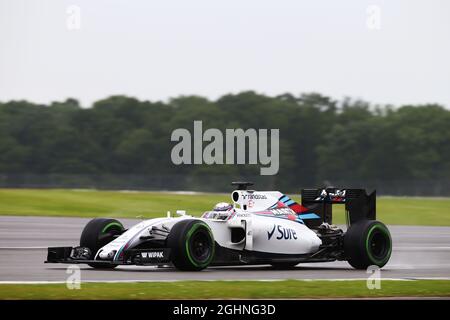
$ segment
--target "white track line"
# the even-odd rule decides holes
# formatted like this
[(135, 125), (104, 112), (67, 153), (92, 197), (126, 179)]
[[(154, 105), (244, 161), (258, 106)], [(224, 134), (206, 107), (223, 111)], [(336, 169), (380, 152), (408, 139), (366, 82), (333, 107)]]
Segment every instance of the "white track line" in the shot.
[[(191, 281), (212, 282), (220, 281), (223, 282), (270, 282), (295, 281), (313, 282), (316, 281), (343, 281), (341, 282), (350, 281), (367, 281), (367, 278), (335, 278), (331, 279), (237, 279), (215, 280), (211, 279), (183, 280), (89, 280), (81, 281), (81, 283), (155, 283), (162, 282), (166, 283)], [(380, 281), (406, 281), (429, 280), (450, 280), (450, 277), (409, 277), (405, 278), (384, 278)], [(65, 284), (67, 281), (0, 281), (0, 285), (3, 284)]]

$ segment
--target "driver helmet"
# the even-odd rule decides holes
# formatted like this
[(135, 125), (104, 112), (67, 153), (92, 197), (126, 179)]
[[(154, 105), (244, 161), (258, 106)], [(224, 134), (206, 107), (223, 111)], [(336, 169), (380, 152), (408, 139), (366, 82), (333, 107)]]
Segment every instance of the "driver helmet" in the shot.
[(229, 217), (231, 216), (234, 211), (233, 205), (229, 203), (223, 202), (219, 202), (221, 203), (218, 203), (214, 206), (213, 211), (218, 213), (218, 217), (224, 219), (224, 220)]
[(222, 202), (215, 204), (213, 211), (227, 211), (232, 209), (233, 207), (230, 203)]

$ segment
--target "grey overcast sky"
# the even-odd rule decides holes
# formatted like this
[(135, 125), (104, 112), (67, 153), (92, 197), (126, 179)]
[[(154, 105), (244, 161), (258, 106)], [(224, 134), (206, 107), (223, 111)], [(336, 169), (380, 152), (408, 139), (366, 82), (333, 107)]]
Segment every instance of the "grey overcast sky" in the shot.
[[(43, 0), (0, 0), (0, 100), (25, 99), (39, 103), (58, 101), (71, 97), (78, 99), (86, 107), (96, 100), (115, 94), (123, 94), (147, 100), (162, 100), (181, 95), (196, 94), (215, 99), (223, 94), (251, 90), (271, 95), (286, 93), (318, 92), (340, 99), (346, 96), (363, 99), (373, 103), (399, 105), (404, 104), (437, 103), (450, 107), (450, 1), (442, 0), (337, 1), (261, 0), (122, 0), (73, 0), (69, 1)], [(80, 8), (80, 29), (72, 29), (76, 16), (68, 9), (72, 4)], [(379, 21), (371, 6), (380, 8)]]

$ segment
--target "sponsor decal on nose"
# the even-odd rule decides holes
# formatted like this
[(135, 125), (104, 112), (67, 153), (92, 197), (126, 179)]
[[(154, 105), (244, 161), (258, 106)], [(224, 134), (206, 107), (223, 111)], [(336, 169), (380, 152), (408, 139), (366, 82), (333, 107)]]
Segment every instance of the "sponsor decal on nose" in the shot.
[(141, 255), (143, 258), (163, 258), (163, 252), (161, 251), (157, 251), (155, 252), (142, 252)]

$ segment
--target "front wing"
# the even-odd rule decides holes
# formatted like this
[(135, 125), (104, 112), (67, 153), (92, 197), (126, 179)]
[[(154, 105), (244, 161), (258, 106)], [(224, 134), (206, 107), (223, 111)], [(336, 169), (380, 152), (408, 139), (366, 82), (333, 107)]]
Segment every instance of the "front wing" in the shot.
[(49, 247), (48, 250), (46, 263), (58, 263), (81, 264), (79, 263), (94, 265), (96, 264), (101, 265), (158, 265), (170, 263), (170, 248), (137, 249), (124, 250), (123, 254), (123, 258), (119, 260), (92, 260), (92, 259), (80, 256), (79, 251), (86, 249), (82, 247)]

